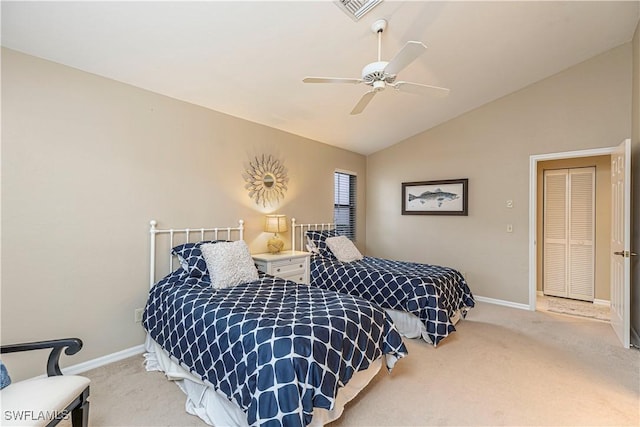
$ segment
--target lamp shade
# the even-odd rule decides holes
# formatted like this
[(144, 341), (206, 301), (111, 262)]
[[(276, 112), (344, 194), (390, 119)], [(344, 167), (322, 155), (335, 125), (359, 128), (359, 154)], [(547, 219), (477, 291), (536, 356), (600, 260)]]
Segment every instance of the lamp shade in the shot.
[(266, 215), (265, 226), (264, 232), (270, 232), (277, 233), (286, 232), (288, 229), (287, 223), (287, 219), (285, 215)]

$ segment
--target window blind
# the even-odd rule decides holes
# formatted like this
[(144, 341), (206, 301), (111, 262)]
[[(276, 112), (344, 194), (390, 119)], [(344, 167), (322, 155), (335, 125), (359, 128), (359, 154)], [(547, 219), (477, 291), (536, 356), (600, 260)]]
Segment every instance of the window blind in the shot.
[(346, 236), (351, 240), (355, 240), (356, 203), (356, 175), (341, 172), (334, 172), (335, 191), (334, 210), (334, 221), (338, 234)]

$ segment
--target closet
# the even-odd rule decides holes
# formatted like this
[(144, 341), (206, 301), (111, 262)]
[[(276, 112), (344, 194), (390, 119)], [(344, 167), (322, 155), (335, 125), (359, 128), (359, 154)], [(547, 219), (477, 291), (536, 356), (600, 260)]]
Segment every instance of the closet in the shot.
[(590, 301), (594, 301), (595, 209), (595, 167), (548, 170), (544, 170), (543, 219), (543, 293), (547, 295)]

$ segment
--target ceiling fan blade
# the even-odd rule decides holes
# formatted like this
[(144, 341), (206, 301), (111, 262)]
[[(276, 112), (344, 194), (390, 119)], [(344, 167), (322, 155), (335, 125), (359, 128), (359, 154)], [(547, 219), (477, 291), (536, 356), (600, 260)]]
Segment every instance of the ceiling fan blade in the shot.
[(361, 113), (367, 106), (373, 98), (377, 91), (376, 90), (372, 90), (365, 93), (353, 109), (350, 114), (352, 115), (356, 115)]
[(362, 79), (354, 78), (345, 78), (323, 77), (307, 77), (303, 79), (303, 83), (338, 83), (357, 84), (362, 82)]
[(385, 68), (384, 72), (391, 75), (395, 75), (411, 63), (419, 56), (425, 52), (427, 48), (423, 43), (416, 41), (408, 41), (405, 45), (389, 62)]
[(415, 83), (402, 81), (399, 81), (388, 85), (391, 86), (395, 89), (400, 91), (405, 92), (423, 95), (427, 95), (437, 97), (445, 97), (449, 95), (450, 90), (446, 88)]

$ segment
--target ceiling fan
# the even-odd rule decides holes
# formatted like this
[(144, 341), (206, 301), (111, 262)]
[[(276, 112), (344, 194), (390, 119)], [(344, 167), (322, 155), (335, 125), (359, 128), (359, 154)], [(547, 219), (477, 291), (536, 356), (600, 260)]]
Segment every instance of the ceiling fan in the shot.
[(337, 83), (356, 84), (363, 83), (373, 88), (362, 96), (351, 112), (351, 115), (359, 114), (366, 108), (377, 92), (381, 91), (389, 86), (399, 91), (432, 96), (443, 97), (448, 95), (449, 89), (417, 83), (402, 81), (396, 81), (397, 74), (427, 50), (426, 46), (420, 41), (408, 41), (400, 51), (389, 61), (381, 61), (381, 46), (382, 34), (387, 25), (387, 20), (381, 19), (372, 23), (371, 30), (378, 35), (378, 60), (367, 65), (362, 69), (362, 78), (307, 77), (303, 79), (303, 83)]

